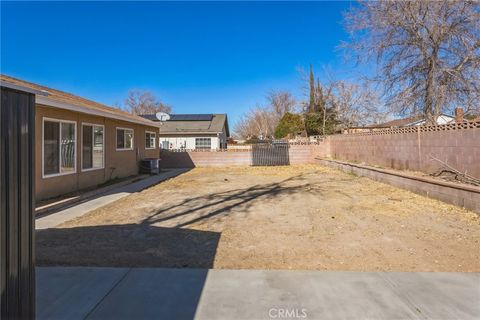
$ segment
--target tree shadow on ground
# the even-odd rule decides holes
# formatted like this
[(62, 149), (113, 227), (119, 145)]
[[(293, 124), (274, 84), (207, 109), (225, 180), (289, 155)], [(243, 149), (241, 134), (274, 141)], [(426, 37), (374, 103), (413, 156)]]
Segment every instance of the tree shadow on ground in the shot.
[(110, 267), (141, 267), (212, 268), (221, 233), (175, 228), (167, 228), (138, 224), (90, 226), (71, 228), (36, 230), (36, 248), (37, 264), (41, 266), (87, 266)]
[(305, 179), (304, 175), (298, 175), (278, 182), (261, 185), (256, 185), (246, 188), (223, 191), (186, 199), (176, 204), (157, 210), (150, 212), (149, 216), (142, 221), (142, 224), (150, 225), (167, 221), (173, 223), (173, 227), (180, 228), (202, 221), (214, 218), (225, 217), (235, 212), (246, 213), (253, 205), (259, 201), (265, 202), (270, 201), (275, 205), (275, 201), (279, 200), (279, 196), (292, 196), (297, 193), (314, 193), (320, 197), (324, 190), (320, 185), (308, 183), (300, 183)]
[(303, 196), (307, 194), (325, 198), (327, 193), (332, 191), (328, 184), (310, 183), (304, 175), (299, 175), (274, 183), (253, 185), (248, 187), (211, 193), (186, 199), (147, 213), (146, 218), (135, 224), (92, 226), (40, 230), (36, 230), (37, 260), (38, 265), (53, 266), (143, 267), (212, 268), (221, 233), (188, 229), (187, 226), (200, 222), (213, 222), (233, 214), (250, 215), (267, 206), (274, 207), (284, 201), (293, 201), (297, 195)]

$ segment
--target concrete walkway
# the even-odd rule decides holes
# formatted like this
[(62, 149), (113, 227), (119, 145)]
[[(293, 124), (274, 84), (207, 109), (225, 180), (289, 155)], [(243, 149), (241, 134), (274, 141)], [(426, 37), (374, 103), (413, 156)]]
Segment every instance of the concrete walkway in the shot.
[(247, 319), (383, 319), (480, 319), (480, 273), (389, 273), (298, 271), (228, 270), (115, 268), (59, 267), (37, 268), (37, 319), (44, 319)]
[(189, 170), (190, 169), (168, 169), (167, 171), (163, 171), (158, 175), (154, 175), (142, 180), (117, 188), (111, 190), (94, 198), (49, 215), (42, 217), (36, 219), (36, 229), (43, 229), (52, 228), (67, 221), (83, 215), (88, 212), (96, 209), (118, 200), (133, 193), (138, 192), (144, 189), (181, 174)]

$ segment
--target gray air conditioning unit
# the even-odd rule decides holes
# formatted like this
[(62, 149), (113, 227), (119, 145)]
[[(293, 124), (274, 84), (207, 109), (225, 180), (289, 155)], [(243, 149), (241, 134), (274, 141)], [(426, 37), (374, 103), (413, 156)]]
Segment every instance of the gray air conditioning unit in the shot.
[(159, 163), (159, 159), (157, 158), (147, 158), (140, 161), (140, 173), (145, 174), (159, 174), (160, 170)]

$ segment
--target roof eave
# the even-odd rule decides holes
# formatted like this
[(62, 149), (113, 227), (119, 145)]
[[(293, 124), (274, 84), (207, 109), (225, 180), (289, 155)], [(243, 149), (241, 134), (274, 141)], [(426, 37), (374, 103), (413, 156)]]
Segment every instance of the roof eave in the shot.
[(159, 127), (159, 125), (152, 121), (145, 121), (133, 119), (116, 114), (111, 113), (104, 111), (98, 110), (88, 109), (84, 107), (69, 103), (63, 102), (58, 101), (53, 99), (50, 99), (44, 96), (40, 96), (36, 95), (36, 103), (39, 104), (54, 107), (71, 111), (83, 113), (98, 116), (105, 117), (137, 124), (154, 127)]
[(38, 90), (23, 86), (11, 83), (7, 81), (1, 80), (0, 81), (0, 86), (19, 91), (21, 91), (34, 94), (36, 95), (47, 96), (48, 94), (48, 92), (43, 90)]

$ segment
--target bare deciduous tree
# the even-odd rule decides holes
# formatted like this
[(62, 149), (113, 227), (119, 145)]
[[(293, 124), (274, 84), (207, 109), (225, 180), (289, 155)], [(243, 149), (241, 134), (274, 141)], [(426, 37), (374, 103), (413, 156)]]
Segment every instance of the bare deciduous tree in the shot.
[(295, 99), (290, 92), (286, 91), (271, 91), (267, 96), (268, 103), (271, 110), (278, 120), (287, 112), (293, 112), (295, 108), (297, 103)]
[(331, 83), (329, 90), (330, 93), (327, 97), (327, 104), (333, 106), (337, 120), (342, 128), (354, 126), (363, 126), (371, 124), (377, 124), (386, 120), (387, 113), (382, 110), (383, 105), (379, 97), (373, 89), (365, 83), (352, 83), (342, 80)]
[(275, 127), (275, 121), (272, 113), (264, 107), (255, 107), (248, 112), (244, 114), (236, 124), (234, 130), (235, 134), (242, 138), (249, 139), (255, 137), (264, 139), (273, 136), (274, 131)]
[(296, 106), (296, 100), (288, 91), (271, 91), (267, 96), (267, 106), (258, 106), (252, 109), (241, 117), (239, 121), (236, 124), (234, 130), (235, 134), (243, 138), (250, 138), (255, 137), (264, 138), (264, 139), (273, 137), (277, 124), (286, 112), (293, 112)]
[(124, 102), (126, 110), (131, 113), (136, 115), (145, 114), (153, 114), (157, 112), (164, 112), (169, 113), (172, 111), (171, 107), (165, 104), (156, 98), (151, 92), (147, 91), (142, 91), (137, 89), (133, 89), (128, 92), (128, 95)]
[(423, 113), (431, 124), (442, 111), (450, 110), (456, 106), (463, 106), (467, 111), (479, 107), (478, 103), (480, 96), (480, 12), (478, 1), (361, 1), (345, 14), (345, 25), (351, 36), (351, 42), (342, 44), (343, 48), (350, 48), (361, 62), (363, 58), (374, 58), (378, 65), (376, 80), (383, 84), (387, 103), (391, 110), (398, 114), (410, 114)]

